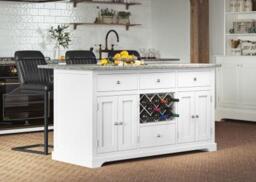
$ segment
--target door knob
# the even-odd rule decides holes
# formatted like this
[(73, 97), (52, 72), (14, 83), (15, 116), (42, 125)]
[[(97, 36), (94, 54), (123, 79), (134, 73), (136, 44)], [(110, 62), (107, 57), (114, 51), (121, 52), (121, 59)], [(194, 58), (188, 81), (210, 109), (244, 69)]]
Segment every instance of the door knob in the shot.
[(157, 83), (160, 83), (162, 81), (159, 79), (157, 79)]
[(117, 126), (120, 124), (117, 122), (115, 122), (114, 125)]
[(194, 81), (197, 81), (197, 78), (195, 76)]
[(120, 85), (121, 83), (121, 81), (117, 81), (116, 84)]
[(199, 118), (199, 115), (196, 115), (196, 118)]
[(193, 114), (192, 117), (192, 119), (195, 119), (196, 118)]

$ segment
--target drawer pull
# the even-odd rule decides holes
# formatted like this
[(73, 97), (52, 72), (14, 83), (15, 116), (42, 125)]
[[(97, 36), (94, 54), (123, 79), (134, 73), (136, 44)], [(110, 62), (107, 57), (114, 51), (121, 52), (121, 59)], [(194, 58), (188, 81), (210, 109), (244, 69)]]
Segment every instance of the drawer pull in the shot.
[(115, 122), (114, 125), (117, 126), (120, 124), (117, 122)]
[(159, 79), (157, 79), (157, 83), (160, 83), (162, 81)]
[(161, 138), (161, 135), (159, 134), (158, 133), (157, 138)]
[(199, 115), (196, 115), (196, 118), (199, 118)]
[(195, 119), (196, 118), (193, 114), (192, 117), (192, 119)]
[(119, 85), (121, 84), (121, 81), (117, 81), (116, 84)]
[(197, 81), (197, 78), (195, 76), (194, 81)]

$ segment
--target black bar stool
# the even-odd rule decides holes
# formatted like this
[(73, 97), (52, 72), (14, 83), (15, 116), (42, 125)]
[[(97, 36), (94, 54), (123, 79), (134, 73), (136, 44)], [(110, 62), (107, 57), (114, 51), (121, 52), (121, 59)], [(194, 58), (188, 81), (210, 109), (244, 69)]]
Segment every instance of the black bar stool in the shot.
[[(38, 69), (38, 65), (46, 65), (45, 56), (39, 51), (16, 51), (15, 54), (15, 59), (18, 72), (19, 78), (21, 85), (21, 92), (25, 93), (28, 92), (33, 93), (44, 96), (44, 144), (38, 144), (26, 146), (16, 147), (12, 149), (17, 151), (33, 153), (38, 154), (48, 155), (48, 148), (53, 146), (48, 146), (48, 128), (49, 106), (49, 100), (50, 92), (53, 91), (52, 70), (46, 70)], [(38, 147), (44, 147), (44, 152), (32, 150), (31, 148), (35, 148)]]
[(71, 64), (97, 64), (96, 56), (95, 55), (92, 51), (82, 50), (74, 50), (70, 51), (67, 51), (65, 56), (66, 60), (66, 63), (70, 65)]

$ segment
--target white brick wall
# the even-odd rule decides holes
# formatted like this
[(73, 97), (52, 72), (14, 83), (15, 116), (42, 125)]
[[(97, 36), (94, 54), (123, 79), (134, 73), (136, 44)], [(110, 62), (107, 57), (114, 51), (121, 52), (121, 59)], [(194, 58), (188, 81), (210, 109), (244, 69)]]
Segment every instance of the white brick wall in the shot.
[[(25, 49), (41, 50), (46, 56), (53, 57), (54, 51), (54, 43), (49, 39), (48, 30), (51, 26), (55, 26), (62, 23), (75, 22), (93, 22), (97, 14), (97, 5), (101, 8), (109, 7), (118, 10), (125, 10), (125, 6), (119, 6), (88, 4), (83, 3), (79, 4), (77, 8), (73, 8), (73, 4), (64, 2), (52, 3), (28, 3), (8, 2), (0, 1), (0, 57), (13, 56), (16, 50), (27, 50)], [(139, 0), (144, 4), (140, 6), (129, 7), (132, 13), (132, 22), (144, 24), (143, 26), (131, 28), (128, 32), (124, 27), (113, 27), (114, 29), (118, 31), (120, 38), (119, 49), (131, 49), (148, 48), (152, 47), (151, 16), (151, 0)], [(74, 31), (71, 27), (72, 37), (72, 44), (70, 49), (88, 49), (91, 47), (97, 47), (94, 45), (100, 43), (104, 44), (106, 32), (112, 27), (104, 26), (82, 26)], [(111, 42), (115, 43), (114, 37), (111, 37)], [(65, 50), (61, 52), (64, 54)]]

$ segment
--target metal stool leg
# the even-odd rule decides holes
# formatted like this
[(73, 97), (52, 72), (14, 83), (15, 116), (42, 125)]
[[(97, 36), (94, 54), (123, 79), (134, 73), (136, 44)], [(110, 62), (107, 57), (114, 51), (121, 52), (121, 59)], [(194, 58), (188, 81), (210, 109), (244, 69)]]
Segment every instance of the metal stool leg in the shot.
[(45, 155), (48, 155), (48, 98), (49, 100), (48, 96), (48, 92), (47, 90), (44, 94), (44, 151)]
[[(49, 94), (47, 91), (44, 94), (44, 144), (38, 144), (26, 146), (16, 147), (11, 149), (13, 150), (21, 152), (24, 152), (38, 154), (48, 155), (49, 154), (48, 150), (49, 148), (53, 148), (53, 146), (48, 144), (48, 135), (49, 131), (48, 126), (48, 113), (49, 109), (48, 104), (49, 104), (48, 100)], [(31, 150), (31, 148), (35, 148), (37, 147), (42, 147), (44, 148), (44, 152), (38, 151)]]

